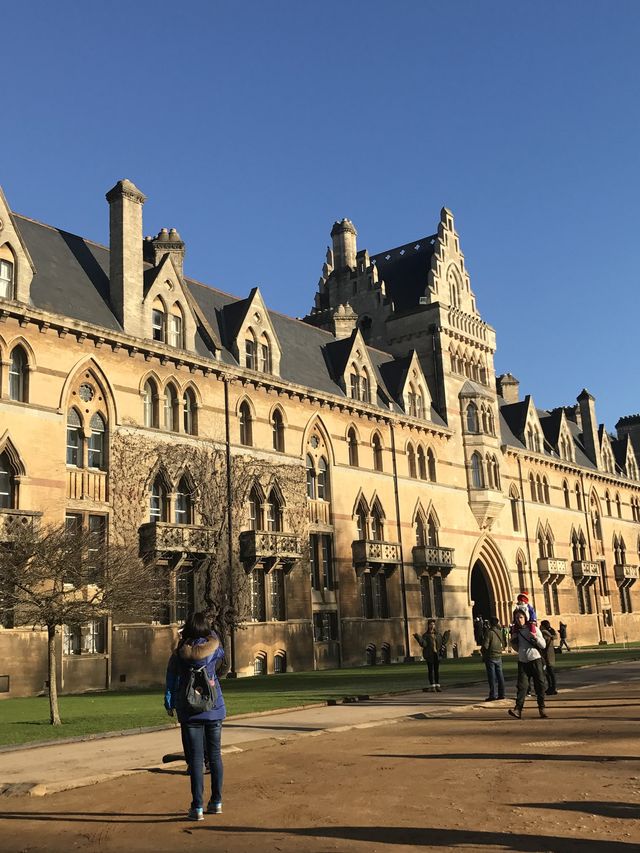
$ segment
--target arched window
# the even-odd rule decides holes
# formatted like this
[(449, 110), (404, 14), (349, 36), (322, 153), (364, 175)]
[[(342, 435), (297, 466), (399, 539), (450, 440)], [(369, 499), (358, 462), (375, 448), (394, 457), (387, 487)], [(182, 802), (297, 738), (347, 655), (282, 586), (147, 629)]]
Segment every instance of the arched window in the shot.
[(361, 501), (358, 505), (356, 512), (356, 520), (358, 539), (360, 540), (364, 540), (368, 538), (368, 514), (366, 508)]
[(355, 429), (350, 428), (347, 435), (348, 447), (349, 466), (358, 467), (358, 444)]
[(267, 501), (267, 530), (273, 532), (277, 532), (282, 530), (282, 519), (283, 515), (281, 501), (276, 491), (272, 490)]
[(11, 353), (9, 368), (9, 395), (11, 400), (22, 402), (27, 402), (28, 396), (28, 363), (26, 354), (24, 350), (21, 346), (16, 346)]
[(473, 488), (481, 489), (485, 487), (483, 469), (481, 456), (476, 451), (471, 458), (471, 476)]
[(307, 497), (310, 499), (315, 500), (317, 495), (316, 492), (316, 473), (313, 459), (310, 455), (306, 455), (306, 471), (307, 493)]
[(90, 423), (90, 433), (88, 445), (88, 468), (106, 469), (106, 444), (105, 440), (106, 436), (106, 428), (104, 419), (99, 413), (95, 413), (92, 417)]
[(564, 498), (565, 508), (570, 508), (571, 504), (570, 503), (570, 492), (568, 484), (565, 479), (562, 486)]
[(532, 471), (529, 476), (530, 491), (531, 495), (531, 500), (536, 503), (537, 497), (536, 484), (534, 476)]
[(543, 487), (544, 501), (546, 504), (550, 504), (550, 494), (548, 481), (546, 475), (543, 478)]
[(538, 474), (536, 478), (537, 498), (538, 502), (544, 502), (544, 494), (542, 482), (540, 475)]
[(356, 366), (352, 365), (350, 376), (350, 397), (353, 399), (359, 399), (360, 389), (359, 375), (358, 375)]
[(578, 511), (583, 509), (582, 492), (580, 484), (578, 480), (575, 485), (576, 503)]
[(154, 380), (150, 379), (145, 382), (143, 393), (143, 403), (144, 425), (147, 427), (158, 427), (158, 398), (157, 387)]
[(326, 461), (323, 456), (318, 460), (317, 479), (317, 498), (323, 500), (329, 500), (328, 466)]
[(420, 444), (417, 449), (418, 474), (420, 479), (428, 479), (426, 462), (425, 455), (423, 447)]
[(540, 558), (543, 559), (548, 556), (547, 551), (547, 541), (543, 531), (540, 529), (537, 534), (538, 552)]
[(180, 349), (184, 347), (183, 336), (183, 316), (180, 304), (176, 303), (172, 307), (168, 320), (167, 341), (170, 346)]
[(284, 424), (282, 414), (279, 409), (275, 409), (272, 415), (271, 426), (272, 424), (272, 437), (273, 449), (279, 452), (284, 452), (285, 448), (284, 437)]
[(492, 455), (491, 462), (492, 469), (493, 475), (494, 488), (498, 490), (500, 489), (500, 478), (499, 467), (497, 459), (495, 455)]
[(249, 525), (251, 530), (263, 530), (263, 522), (262, 503), (260, 494), (255, 486), (251, 490), (249, 496)]
[(616, 509), (618, 518), (621, 519), (622, 517), (622, 508), (620, 494), (616, 493), (615, 501), (616, 505)]
[(14, 297), (13, 277), (14, 273), (14, 266), (12, 262), (4, 259), (0, 259), (0, 298), (5, 299), (13, 299)]
[(554, 558), (554, 538), (551, 529), (547, 526), (546, 532), (547, 554), (548, 558)]
[(166, 317), (164, 305), (160, 299), (156, 299), (153, 304), (152, 311), (152, 337), (154, 341), (165, 342), (166, 338)]
[(374, 469), (379, 472), (383, 472), (383, 452), (380, 438), (378, 434), (374, 433), (372, 440), (373, 459)]
[(168, 521), (168, 495), (166, 486), (162, 477), (158, 475), (153, 482), (150, 495), (150, 522), (164, 522)]
[(164, 426), (165, 430), (174, 431), (178, 432), (178, 398), (176, 390), (171, 382), (166, 386), (164, 398)]
[(245, 367), (252, 370), (256, 370), (257, 364), (256, 342), (250, 330), (245, 339)]
[(263, 333), (258, 344), (258, 371), (265, 373), (272, 373), (272, 359), (270, 342), (266, 334)]
[(580, 562), (581, 556), (579, 541), (577, 534), (574, 529), (571, 536), (571, 540), (572, 558), (573, 562)]
[(252, 429), (252, 420), (250, 408), (247, 401), (243, 401), (239, 409), (240, 444), (247, 446), (252, 446), (253, 442)]
[(15, 473), (7, 452), (3, 452), (0, 456), (0, 508), (5, 509), (16, 509), (16, 486)]
[(183, 426), (185, 434), (197, 435), (197, 407), (195, 395), (192, 389), (187, 388), (183, 396)]
[(476, 433), (479, 431), (478, 416), (478, 410), (476, 404), (472, 402), (470, 402), (467, 407), (466, 412), (466, 419), (467, 431), (471, 433)]
[(426, 529), (423, 517), (419, 514), (416, 519), (416, 545), (420, 547), (426, 545)]
[(361, 399), (363, 402), (370, 403), (371, 401), (371, 385), (369, 375), (365, 367), (361, 376)]
[(187, 477), (183, 476), (179, 481), (175, 499), (175, 520), (177, 524), (186, 524), (190, 525), (194, 523), (193, 500), (193, 491)]
[(607, 490), (605, 493), (605, 498), (606, 514), (610, 517), (612, 513), (611, 510), (611, 500), (609, 491)]
[(416, 458), (414, 448), (412, 444), (409, 444), (407, 448), (408, 470), (409, 475), (412, 479), (417, 477), (416, 464)]
[(523, 590), (527, 588), (528, 584), (526, 578), (526, 565), (524, 557), (520, 551), (516, 558), (516, 562), (518, 578), (519, 589)]
[(427, 467), (428, 479), (432, 482), (436, 482), (437, 479), (436, 474), (436, 460), (435, 455), (431, 448), (428, 448), (426, 456), (427, 460)]
[(384, 526), (383, 517), (380, 509), (378, 506), (374, 506), (371, 515), (371, 527), (372, 539), (375, 541), (383, 541), (384, 537)]
[(82, 467), (83, 461), (83, 440), (82, 423), (78, 412), (74, 407), (68, 411), (67, 424), (66, 461), (67, 465)]
[(427, 521), (427, 539), (426, 544), (430, 547), (438, 547), (438, 528), (435, 520), (433, 514), (430, 514)]
[(517, 490), (514, 486), (510, 492), (510, 501), (512, 517), (512, 522), (513, 530), (517, 533), (520, 529), (519, 498), (519, 495)]

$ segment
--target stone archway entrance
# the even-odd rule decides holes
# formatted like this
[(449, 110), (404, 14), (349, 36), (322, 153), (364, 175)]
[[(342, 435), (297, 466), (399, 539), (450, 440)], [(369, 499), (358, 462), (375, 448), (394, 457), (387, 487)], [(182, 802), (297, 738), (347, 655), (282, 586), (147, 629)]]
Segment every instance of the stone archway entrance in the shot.
[(471, 573), (470, 592), (472, 604), (472, 614), (474, 619), (478, 618), (487, 619), (492, 615), (495, 615), (495, 599), (486, 570), (482, 562), (478, 560), (474, 565)]
[(509, 573), (504, 559), (496, 543), (489, 536), (480, 540), (475, 550), (470, 563), (469, 584), (469, 601), (474, 619), (478, 617), (485, 619), (495, 615), (504, 624), (508, 624), (512, 605), (512, 594)]

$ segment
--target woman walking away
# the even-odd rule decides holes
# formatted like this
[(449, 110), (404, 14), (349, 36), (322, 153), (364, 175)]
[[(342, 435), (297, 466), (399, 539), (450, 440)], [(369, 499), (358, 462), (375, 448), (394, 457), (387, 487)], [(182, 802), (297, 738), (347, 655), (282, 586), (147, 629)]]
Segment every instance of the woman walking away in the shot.
[(439, 662), (440, 652), (443, 640), (442, 636), (437, 633), (435, 620), (428, 620), (426, 631), (422, 635), (415, 633), (414, 637), (422, 648), (424, 658), (427, 664), (429, 684), (429, 688), (423, 688), (436, 692), (441, 692), (441, 687), (439, 681)]
[(517, 694), (515, 708), (509, 709), (508, 714), (518, 719), (521, 718), (527, 690), (529, 678), (532, 677), (538, 704), (539, 716), (546, 719), (545, 704), (545, 692), (543, 666), (541, 651), (545, 649), (545, 641), (540, 632), (532, 633), (526, 620), (526, 613), (521, 610), (515, 610), (511, 644), (514, 650), (518, 652)]
[(555, 665), (555, 642), (557, 638), (556, 632), (551, 626), (548, 620), (543, 620), (540, 625), (541, 630), (546, 646), (543, 654), (545, 663), (545, 672), (547, 684), (546, 695), (555, 695), (558, 693), (556, 684)]
[(218, 665), (225, 656), (217, 636), (209, 627), (204, 613), (194, 613), (189, 616), (182, 631), (182, 637), (168, 665), (165, 705), (169, 714), (177, 713), (190, 772), (192, 799), (187, 819), (200, 821), (204, 819), (204, 761), (205, 751), (208, 758), (211, 776), (211, 796), (207, 808), (208, 814), (220, 814), (222, 810), (223, 767), (221, 756), (221, 726), (226, 714), (225, 704), (216, 671)]

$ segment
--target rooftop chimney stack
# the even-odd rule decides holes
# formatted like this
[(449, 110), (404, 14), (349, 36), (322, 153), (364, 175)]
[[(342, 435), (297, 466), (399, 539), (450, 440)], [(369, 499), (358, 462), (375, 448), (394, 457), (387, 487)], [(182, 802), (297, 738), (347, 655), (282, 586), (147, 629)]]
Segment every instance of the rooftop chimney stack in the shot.
[(339, 305), (333, 315), (332, 320), (333, 332), (336, 339), (342, 339), (350, 337), (357, 325), (358, 316), (348, 303)]
[(110, 302), (115, 315), (125, 331), (136, 336), (142, 336), (143, 257), (142, 207), (147, 198), (130, 180), (122, 179), (106, 195), (110, 212)]
[(184, 274), (183, 269), (184, 265), (185, 245), (176, 229), (162, 228), (152, 242), (154, 253), (154, 266), (158, 266), (166, 254), (169, 254), (177, 274), (181, 280)]
[(510, 372), (496, 377), (497, 393), (504, 399), (507, 404), (517, 403), (519, 400), (519, 381)]
[(333, 242), (333, 253), (334, 267), (337, 272), (341, 272), (348, 268), (352, 270), (356, 268), (356, 263), (357, 247), (356, 242), (357, 232), (353, 224), (350, 220), (343, 218), (340, 222), (336, 221), (332, 228), (331, 235)]
[(584, 388), (577, 399), (579, 405), (582, 428), (582, 439), (586, 454), (591, 461), (595, 464), (598, 469), (602, 469), (602, 462), (598, 437), (598, 428), (595, 409), (595, 398)]

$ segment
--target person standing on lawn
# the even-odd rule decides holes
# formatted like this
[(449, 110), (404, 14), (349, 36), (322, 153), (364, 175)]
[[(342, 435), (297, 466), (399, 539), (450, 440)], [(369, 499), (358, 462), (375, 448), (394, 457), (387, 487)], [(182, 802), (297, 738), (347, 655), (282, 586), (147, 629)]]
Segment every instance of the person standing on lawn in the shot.
[[(211, 796), (207, 808), (208, 814), (221, 814), (222, 807), (223, 766), (221, 756), (221, 726), (226, 714), (225, 704), (216, 670), (218, 665), (225, 656), (217, 636), (210, 628), (204, 613), (191, 613), (184, 625), (181, 639), (169, 662), (165, 698), (165, 707), (170, 715), (177, 714), (181, 729), (190, 776), (192, 799), (187, 819), (200, 821), (204, 819), (204, 763), (205, 751), (208, 758), (211, 777)], [(196, 701), (204, 699), (203, 706), (205, 710), (193, 711), (193, 699), (187, 692), (195, 685)], [(206, 678), (206, 692), (198, 684), (198, 678)]]
[(567, 627), (565, 623), (561, 622), (559, 624), (559, 638), (560, 636), (559, 652), (561, 652), (564, 646), (569, 653), (570, 649), (567, 642)]
[(543, 654), (545, 663), (545, 671), (547, 686), (546, 695), (555, 695), (558, 693), (556, 684), (555, 665), (555, 642), (557, 638), (557, 634), (550, 624), (548, 620), (543, 620), (540, 625), (541, 632), (546, 644), (546, 646)]
[(481, 651), (486, 669), (489, 688), (489, 695), (485, 701), (493, 701), (505, 698), (505, 685), (502, 664), (502, 654), (506, 646), (501, 626), (497, 617), (493, 616), (489, 620), (489, 627), (485, 634), (482, 642)]
[(439, 665), (440, 653), (443, 642), (443, 637), (437, 632), (435, 620), (431, 619), (427, 623), (427, 629), (422, 635), (415, 633), (414, 637), (422, 648), (423, 656), (427, 664), (429, 684), (429, 688), (423, 688), (436, 692), (441, 692), (441, 687), (439, 681)]
[(530, 676), (532, 678), (537, 699), (539, 714), (542, 719), (547, 717), (545, 709), (545, 691), (542, 653), (545, 648), (545, 641), (540, 632), (532, 633), (526, 620), (525, 611), (516, 609), (513, 614), (514, 622), (512, 632), (511, 645), (518, 655), (517, 693), (515, 707), (508, 711), (509, 715), (521, 719)]

